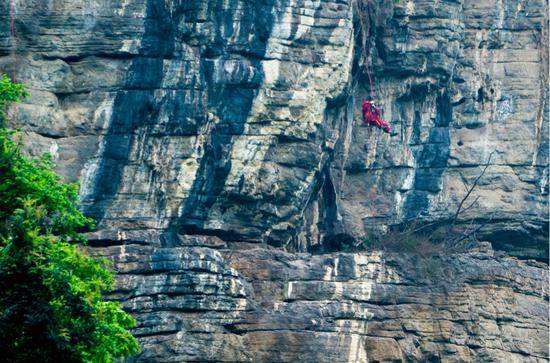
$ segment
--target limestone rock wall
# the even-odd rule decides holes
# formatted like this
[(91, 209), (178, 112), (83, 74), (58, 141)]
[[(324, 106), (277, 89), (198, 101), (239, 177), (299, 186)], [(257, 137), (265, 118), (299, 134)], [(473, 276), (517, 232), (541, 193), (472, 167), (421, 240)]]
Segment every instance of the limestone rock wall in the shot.
[[(353, 54), (352, 6), (344, 1), (175, 1), (148, 0), (106, 3), (102, 1), (70, 2), (37, 1), (19, 4), (17, 18), (17, 76), (28, 85), (31, 96), (18, 112), (18, 119), (29, 133), (33, 149), (52, 150), (60, 162), (60, 171), (69, 178), (81, 180), (84, 211), (101, 221), (100, 227), (171, 229), (220, 235), (227, 239), (282, 243), (290, 240), (301, 221), (303, 210), (314, 194), (319, 172), (327, 162), (323, 124), (328, 101), (341, 97), (347, 87)], [(9, 54), (11, 44), (7, 25), (3, 30), (1, 53)], [(8, 56), (2, 58), (5, 70), (12, 66), (12, 58)], [(1, 14), (10, 14), (5, 4)], [(1, 24), (10, 24), (6, 15)]]
[[(370, 70), (374, 79), (374, 97), (385, 110), (385, 116), (392, 121), (397, 135), (392, 138), (365, 128), (355, 128), (333, 167), (336, 182), (339, 210), (344, 230), (360, 236), (367, 229), (380, 224), (406, 224), (418, 218), (428, 221), (446, 220), (455, 212), (467, 189), (481, 173), (485, 164), (491, 164), (466, 203), (476, 202), (458, 218), (466, 224), (487, 224), (479, 238), (491, 240), (494, 245), (522, 255), (547, 256), (548, 204), (548, 12), (545, 2), (501, 1), (402, 1), (396, 4), (369, 2), (370, 38), (365, 42), (372, 60)], [(363, 73), (353, 90), (354, 116), (358, 117), (361, 99), (370, 97), (369, 83)], [(358, 68), (363, 69), (359, 59)]]
[(113, 259), (120, 274), (115, 295), (140, 322), (135, 332), (139, 338), (142, 352), (134, 361), (143, 362), (221, 361), (226, 362), (483, 362), (548, 362), (548, 273), (546, 264), (538, 262), (524, 262), (497, 254), (489, 249), (447, 257), (426, 259), (408, 256), (373, 253), (293, 254), (255, 244), (226, 245), (216, 237), (180, 237), (178, 246), (167, 247), (153, 234), (102, 235), (97, 233), (90, 236), (92, 243), (107, 239), (121, 244), (95, 251)]
[[(460, 219), (466, 224), (487, 224), (482, 237), (516, 254), (544, 258), (548, 224), (547, 6), (544, 1), (340, 1), (176, 1), (144, 0), (112, 2), (15, 1), (15, 38), (10, 36), (8, 1), (1, 5), (0, 61), (2, 69), (11, 73), (15, 64), (17, 77), (28, 85), (32, 96), (19, 108), (15, 124), (27, 131), (31, 151), (51, 151), (59, 161), (59, 169), (68, 179), (81, 181), (84, 210), (100, 221), (100, 228), (153, 229), (216, 235), (225, 240), (269, 243), (306, 251), (335, 236), (361, 237), (369, 229), (409, 223), (413, 218), (429, 222), (450, 218), (465, 193), (465, 184), (471, 184), (487, 161), (491, 164), (469, 201), (479, 199)], [(365, 64), (373, 77), (372, 94), (394, 126), (395, 137), (358, 125), (360, 102), (371, 95)], [(16, 48), (15, 63), (10, 54)]]
[[(30, 153), (51, 152), (66, 180), (80, 181), (83, 210), (98, 220), (98, 231), (89, 235), (93, 253), (112, 258), (119, 273), (116, 297), (137, 317), (142, 353), (134, 360), (144, 362), (218, 361), (313, 362), (414, 361), (548, 361), (547, 265), (517, 260), (492, 249), (418, 261), (413, 256), (338, 252), (339, 243), (388, 226), (447, 220), (487, 161), (490, 165), (470, 200), (477, 200), (458, 221), (468, 228), (486, 224), (479, 236), (499, 250), (525, 258), (547, 259), (548, 217), (548, 6), (543, 0), (420, 1), (284, 0), (122, 0), (14, 0), (15, 38), (10, 35), (9, 1), (0, 1), (0, 69), (28, 85), (31, 96), (11, 114), (11, 123), (24, 131)], [(374, 79), (372, 93), (397, 133), (392, 137), (358, 125), (360, 101), (371, 96), (368, 72)]]

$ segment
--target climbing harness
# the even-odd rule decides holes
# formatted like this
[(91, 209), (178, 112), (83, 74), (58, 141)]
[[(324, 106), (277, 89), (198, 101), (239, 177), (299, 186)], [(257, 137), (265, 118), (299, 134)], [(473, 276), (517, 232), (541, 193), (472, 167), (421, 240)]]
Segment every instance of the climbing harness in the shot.
[(368, 125), (376, 127), (382, 130), (387, 134), (391, 134), (391, 128), (388, 122), (384, 121), (381, 117), (381, 112), (379, 108), (372, 101), (368, 101), (364, 100), (362, 103), (362, 107), (363, 125)]

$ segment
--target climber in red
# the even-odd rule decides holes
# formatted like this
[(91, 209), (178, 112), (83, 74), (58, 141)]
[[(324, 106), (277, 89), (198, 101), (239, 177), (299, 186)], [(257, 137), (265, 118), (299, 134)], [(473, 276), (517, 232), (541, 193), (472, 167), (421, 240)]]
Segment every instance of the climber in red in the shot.
[(381, 119), (380, 111), (378, 107), (373, 102), (364, 100), (362, 104), (362, 113), (363, 117), (362, 126), (369, 125), (377, 127), (381, 129), (386, 133), (391, 134), (391, 128), (389, 123)]

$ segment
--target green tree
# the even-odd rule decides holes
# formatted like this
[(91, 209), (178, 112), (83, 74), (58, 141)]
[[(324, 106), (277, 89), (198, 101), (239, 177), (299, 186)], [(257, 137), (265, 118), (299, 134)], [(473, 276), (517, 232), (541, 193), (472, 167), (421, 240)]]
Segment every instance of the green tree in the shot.
[(26, 91), (22, 85), (12, 83), (7, 76), (1, 76), (0, 82), (0, 360), (14, 362), (111, 362), (117, 357), (129, 356), (139, 351), (136, 339), (127, 330), (135, 326), (135, 320), (121, 308), (120, 303), (105, 300), (104, 294), (113, 288), (113, 276), (106, 260), (89, 257), (81, 246), (85, 241), (79, 232), (92, 227), (93, 221), (85, 217), (78, 209), (77, 196), (78, 186), (73, 183), (64, 183), (54, 171), (51, 159), (48, 155), (34, 159), (27, 157), (22, 151), (20, 138), (17, 133), (6, 128), (6, 114), (8, 106), (26, 96)]

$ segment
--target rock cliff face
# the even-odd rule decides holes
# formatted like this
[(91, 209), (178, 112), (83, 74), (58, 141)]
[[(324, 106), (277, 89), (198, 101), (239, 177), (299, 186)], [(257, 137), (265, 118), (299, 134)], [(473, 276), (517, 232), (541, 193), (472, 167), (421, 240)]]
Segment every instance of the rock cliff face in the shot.
[[(25, 131), (30, 153), (51, 152), (58, 162), (58, 170), (69, 180), (79, 180), (84, 211), (98, 220), (98, 231), (89, 236), (95, 253), (112, 257), (120, 274), (116, 295), (139, 320), (137, 332), (144, 350), (136, 361), (293, 361), (316, 362), (414, 361), (548, 361), (547, 265), (505, 257), (548, 259), (548, 8), (545, 1), (505, 0), (412, 1), (292, 0), (123, 0), (15, 0), (12, 12), (7, 1), (0, 3), (0, 68), (27, 84), (31, 95), (13, 114), (13, 123)], [(495, 248), (444, 257), (422, 259), (405, 255), (339, 251), (344, 241), (360, 237), (371, 230), (417, 223), (448, 223), (474, 180), (482, 175), (457, 223), (467, 230), (482, 226), (477, 235)], [(394, 127), (394, 137), (358, 125), (360, 101), (373, 95)], [(16, 37), (10, 35), (10, 12), (14, 18)]]
[[(376, 81), (374, 96), (385, 106), (387, 117), (393, 120), (398, 137), (388, 138), (361, 128), (355, 128), (351, 138), (349, 153), (343, 152), (341, 158), (344, 172), (340, 174), (340, 209), (345, 230), (360, 234), (365, 227), (382, 223), (408, 223), (411, 219), (446, 220), (453, 213), (466, 193), (463, 183), (471, 185), (481, 172), (481, 165), (491, 163), (468, 203), (480, 197), (470, 210), (461, 215), (460, 220), (466, 223), (488, 224), (481, 234), (496, 246), (519, 255), (537, 255), (533, 248), (547, 254), (548, 206), (548, 60), (547, 9), (542, 2), (502, 1), (408, 1), (392, 7), (386, 4), (371, 11), (371, 33), (370, 40), (374, 77)], [(366, 95), (365, 81), (360, 79), (353, 91), (355, 108), (359, 104), (358, 99)]]
[[(218, 238), (181, 238), (177, 247), (157, 246), (152, 235), (143, 236), (144, 245), (139, 245), (140, 236), (123, 235), (119, 241), (134, 243), (104, 248), (101, 254), (113, 258), (120, 275), (117, 296), (141, 323), (136, 331), (140, 338), (143, 354), (136, 360), (146, 362), (216, 361), (245, 362), (388, 362), (415, 361), (475, 362), (484, 361), (509, 362), (548, 362), (547, 265), (536, 262), (527, 263), (506, 257), (495, 258), (493, 251), (480, 251), (456, 256), (423, 260), (415, 257), (374, 253), (294, 254), (249, 244), (226, 246)], [(92, 238), (114, 240), (116, 236), (94, 234)]]

